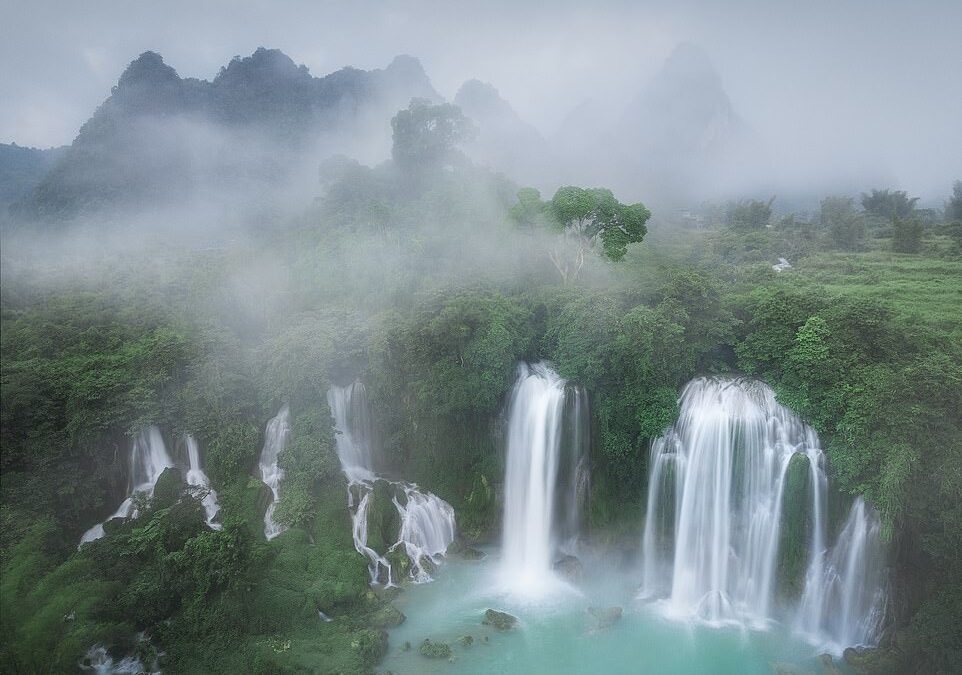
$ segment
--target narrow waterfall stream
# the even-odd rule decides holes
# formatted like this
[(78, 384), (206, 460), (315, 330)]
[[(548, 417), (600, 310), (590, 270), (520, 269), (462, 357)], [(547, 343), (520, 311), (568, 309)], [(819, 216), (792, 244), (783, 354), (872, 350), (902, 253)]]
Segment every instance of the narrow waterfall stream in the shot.
[(207, 525), (216, 530), (222, 529), (222, 525), (215, 521), (220, 508), (217, 499), (217, 493), (210, 485), (210, 481), (201, 465), (201, 458), (199, 446), (195, 438), (190, 434), (186, 434), (184, 439), (188, 457), (188, 470), (185, 477), (187, 484), (206, 491), (202, 500), (202, 505), (205, 511)]
[(268, 422), (265, 432), (265, 441), (259, 458), (259, 469), (262, 481), (271, 489), (273, 497), (267, 509), (264, 517), (265, 523), (264, 529), (265, 535), (268, 540), (272, 539), (284, 531), (285, 527), (275, 522), (273, 517), (279, 497), (280, 484), (285, 472), (279, 466), (278, 457), (285, 448), (290, 434), (289, 417), (289, 407), (284, 405), (276, 416)]
[[(817, 434), (775, 399), (773, 390), (759, 382), (740, 379), (698, 378), (687, 385), (682, 394), (679, 420), (652, 444), (647, 515), (642, 539), (643, 563), (641, 598), (663, 598), (665, 613), (676, 618), (696, 618), (714, 625), (729, 623), (765, 629), (773, 619), (787, 621), (814, 643), (827, 646), (873, 643), (881, 623), (882, 568), (877, 516), (858, 499), (833, 549), (827, 549), (827, 480)], [(804, 517), (809, 526), (808, 559), (801, 597), (793, 600), (794, 609), (776, 608), (777, 567), (781, 528), (786, 515), (782, 498), (792, 457), (803, 457), (810, 498)]]
[(88, 529), (81, 538), (80, 545), (104, 537), (104, 523), (114, 518), (128, 518), (137, 516), (134, 496), (139, 493), (151, 496), (155, 483), (166, 468), (175, 466), (168, 453), (160, 431), (156, 426), (150, 426), (136, 435), (132, 442), (129, 456), (127, 497), (113, 514), (104, 521)]
[[(345, 386), (332, 386), (326, 395), (337, 432), (336, 447), (342, 470), (348, 481), (348, 506), (352, 513), (354, 545), (357, 551), (368, 558), (371, 583), (382, 583), (391, 587), (398, 581), (390, 558), (395, 558), (391, 553), (398, 553), (406, 557), (409, 569), (408, 578), (415, 583), (431, 582), (433, 569), (440, 564), (449, 545), (454, 541), (456, 529), (454, 509), (446, 502), (432, 493), (423, 491), (414, 484), (380, 478), (374, 471), (374, 449), (366, 390), (359, 380)], [(369, 545), (369, 515), (377, 483), (383, 484), (391, 494), (390, 501), (399, 518), (399, 529), (387, 550), (379, 552)]]

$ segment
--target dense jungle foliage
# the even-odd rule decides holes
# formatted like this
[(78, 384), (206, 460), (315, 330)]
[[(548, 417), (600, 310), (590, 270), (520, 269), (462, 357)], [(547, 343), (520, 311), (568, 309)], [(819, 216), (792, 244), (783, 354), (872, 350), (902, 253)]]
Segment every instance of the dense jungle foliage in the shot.
[[(678, 389), (696, 374), (743, 373), (762, 378), (822, 435), (834, 482), (845, 495), (862, 495), (879, 509), (894, 550), (896, 621), (881, 651), (879, 672), (959, 672), (962, 604), (962, 292), (961, 187), (942, 213), (927, 219), (904, 194), (881, 191), (855, 199), (828, 197), (817, 213), (776, 216), (773, 202), (749, 201), (700, 208), (699, 214), (650, 214), (642, 204), (622, 205), (610, 191), (564, 187), (549, 201), (467, 161), (453, 147), (466, 130), (455, 111), (418, 102), (395, 122), (396, 160), (371, 169), (341, 157), (322, 166), (319, 199), (296, 220), (265, 224), (239, 240), (200, 250), (169, 241), (147, 258), (109, 252), (58, 278), (33, 265), (4, 260), (2, 295), (2, 671), (72, 672), (92, 643), (160, 660), (165, 672), (359, 672), (372, 670), (384, 652), (391, 606), (369, 588), (365, 560), (353, 549), (326, 390), (359, 377), (368, 385), (384, 467), (437, 493), (456, 508), (461, 537), (477, 543), (499, 536), (502, 412), (519, 360), (548, 359), (563, 376), (586, 386), (592, 413), (590, 538), (615, 549), (636, 547), (644, 505), (649, 442), (676, 418)], [(169, 471), (136, 520), (108, 524), (106, 537), (76, 549), (85, 528), (109, 515), (125, 494), (122, 461), (132, 435), (149, 423), (159, 425), (173, 448), (184, 431), (197, 437), (224, 515), (222, 531), (206, 528), (198, 494)], [(279, 460), (287, 473), (277, 517), (291, 528), (268, 543), (262, 533), (266, 486), (253, 476), (266, 422), (284, 404), (291, 405), (292, 441)], [(448, 120), (446, 138), (433, 137), (432, 113)], [(793, 267), (772, 270), (780, 255)]]

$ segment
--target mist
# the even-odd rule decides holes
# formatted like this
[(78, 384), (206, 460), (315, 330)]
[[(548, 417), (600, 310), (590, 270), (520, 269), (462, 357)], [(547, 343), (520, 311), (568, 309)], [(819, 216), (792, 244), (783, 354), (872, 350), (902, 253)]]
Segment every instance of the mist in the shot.
[[(853, 191), (884, 184), (937, 203), (960, 172), (962, 89), (956, 70), (962, 58), (956, 28), (962, 19), (959, 3), (934, 1), (905, 5), (858, 2), (776, 6), (764, 2), (714, 3), (604, 3), (587, 8), (568, 1), (545, 11), (532, 4), (487, 3), (482, 7), (453, 3), (354, 3), (347, 8), (325, 3), (244, 4), (225, 12), (219, 4), (136, 7), (116, 2), (94, 2), (74, 11), (48, 1), (7, 8), (0, 44), (0, 87), (6, 102), (0, 113), (0, 141), (40, 147), (68, 144), (130, 60), (147, 48), (157, 51), (184, 77), (212, 78), (231, 56), (249, 54), (258, 46), (279, 48), (318, 77), (348, 64), (363, 69), (384, 67), (397, 53), (418, 56), (437, 91), (451, 101), (464, 81), (475, 78), (493, 85), (523, 120), (551, 140), (556, 134), (590, 136), (598, 130), (570, 124), (571, 113), (590, 100), (616, 121), (647, 87), (679, 44), (689, 43), (704, 51), (735, 111), (758, 141), (748, 165), (739, 159), (737, 180), (727, 170), (725, 184), (705, 191), (710, 196), (757, 193), (823, 192), (828, 185)], [(592, 116), (589, 126), (604, 125), (606, 117)]]
[(0, 550), (0, 672), (419, 673), (435, 671), (539, 674), (648, 671), (663, 673), (960, 672), (962, 460), (962, 47), (960, 2), (556, 2), (165, 2), (0, 2)]

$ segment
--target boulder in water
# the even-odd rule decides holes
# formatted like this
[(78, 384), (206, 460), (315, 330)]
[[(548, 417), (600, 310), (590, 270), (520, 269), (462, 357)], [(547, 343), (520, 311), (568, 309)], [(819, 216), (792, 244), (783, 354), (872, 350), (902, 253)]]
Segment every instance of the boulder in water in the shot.
[(401, 625), (406, 619), (405, 615), (399, 610), (391, 604), (386, 604), (373, 614), (369, 621), (370, 625), (377, 628), (392, 628)]
[(491, 626), (500, 631), (505, 631), (514, 627), (517, 623), (517, 618), (510, 614), (489, 608), (485, 612), (482, 624)]
[(587, 611), (593, 617), (596, 622), (597, 627), (601, 629), (609, 627), (621, 619), (623, 612), (622, 606), (612, 606), (610, 607), (589, 607)]
[(458, 638), (458, 642), (462, 647), (467, 648), (471, 647), (474, 643), (474, 638), (470, 635), (465, 635)]
[(446, 643), (437, 641), (433, 641), (426, 637), (419, 647), (419, 653), (423, 656), (430, 658), (444, 658), (448, 659), (452, 657), (452, 651), (450, 646)]
[(559, 574), (571, 582), (580, 582), (583, 575), (583, 567), (580, 561), (577, 557), (570, 555), (565, 555), (561, 558), (553, 563), (553, 569)]
[(486, 557), (485, 553), (468, 545), (459, 539), (451, 543), (447, 550), (447, 555), (456, 555), (466, 560), (480, 560)]

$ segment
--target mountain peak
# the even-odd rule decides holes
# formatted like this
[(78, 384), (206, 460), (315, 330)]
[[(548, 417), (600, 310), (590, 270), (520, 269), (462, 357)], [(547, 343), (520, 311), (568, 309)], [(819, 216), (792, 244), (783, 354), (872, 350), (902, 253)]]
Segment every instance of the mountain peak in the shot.
[(222, 69), (213, 82), (220, 84), (263, 84), (279, 80), (311, 80), (307, 67), (303, 65), (298, 66), (292, 59), (279, 49), (269, 49), (259, 46), (252, 55), (247, 57), (234, 57), (227, 66)]
[(509, 104), (494, 86), (476, 79), (470, 79), (463, 84), (455, 96), (454, 103), (463, 109), (468, 115), (485, 116), (491, 115), (516, 117), (516, 114)]
[(426, 73), (423, 66), (418, 58), (407, 54), (401, 54), (394, 57), (385, 70), (398, 74), (420, 77), (426, 77)]
[(180, 79), (175, 69), (164, 63), (162, 56), (154, 51), (146, 51), (128, 65), (119, 79), (118, 88), (123, 89), (139, 86), (157, 86), (179, 81)]

